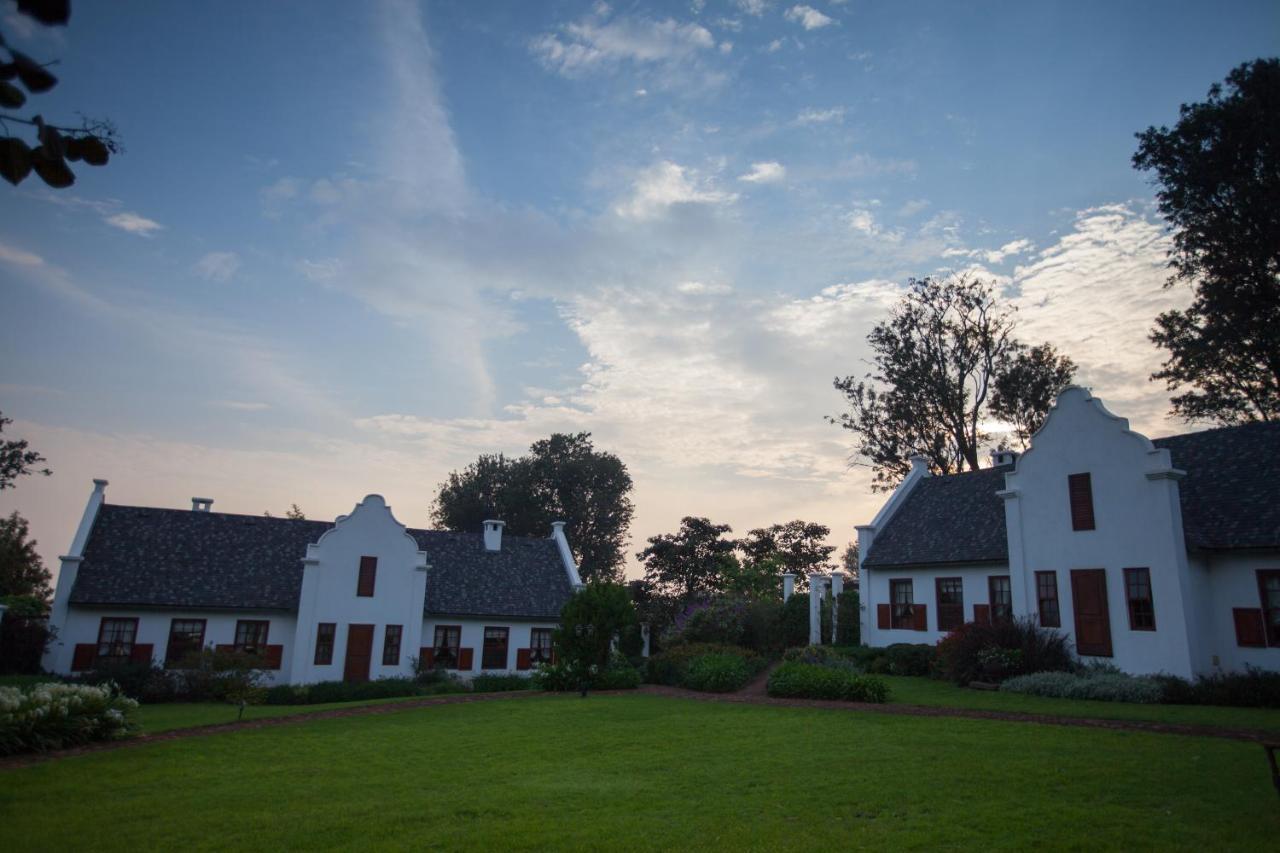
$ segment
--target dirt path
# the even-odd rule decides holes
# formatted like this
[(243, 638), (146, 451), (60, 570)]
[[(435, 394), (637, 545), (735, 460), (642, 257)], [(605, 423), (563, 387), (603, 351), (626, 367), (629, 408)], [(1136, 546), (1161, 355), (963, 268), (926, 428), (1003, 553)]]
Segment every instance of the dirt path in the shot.
[(715, 694), (657, 685), (643, 685), (637, 693), (695, 700), (786, 707), (814, 708), (850, 712), (868, 712), (893, 715), (958, 718), (1069, 726), (1123, 731), (1215, 737), (1263, 743), (1280, 741), (1280, 733), (1261, 730), (1134, 720), (1120, 720), (1033, 714), (1001, 711), (887, 703), (881, 704), (838, 701), (771, 698), (765, 693), (761, 679), (757, 678), (739, 692), (730, 694)]

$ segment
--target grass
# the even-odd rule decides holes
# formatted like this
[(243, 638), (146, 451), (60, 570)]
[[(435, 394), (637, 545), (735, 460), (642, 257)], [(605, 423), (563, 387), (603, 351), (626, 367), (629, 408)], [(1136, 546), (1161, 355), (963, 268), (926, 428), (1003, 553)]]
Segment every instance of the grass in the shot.
[(970, 720), (922, 718), (634, 696), (534, 697), (520, 701), (455, 705), (189, 738), (0, 771), (0, 824), (16, 850), (258, 849), (585, 848), (654, 849), (695, 846), (715, 849), (916, 848), (944, 847), (1098, 849), (1168, 848), (1267, 849), (1280, 831), (1280, 820), (1263, 750), (1256, 745), (1225, 740)]
[[(144, 733), (151, 734), (186, 728), (237, 721), (238, 706), (214, 703), (165, 703), (141, 706), (138, 710), (138, 717)], [(307, 705), (255, 705), (246, 707), (243, 717), (245, 721), (281, 716), (303, 714), (327, 710), (406, 701), (424, 697), (399, 697), (345, 702), (323, 703)]]
[(919, 705), (1016, 712), (1062, 716), (1125, 720), (1135, 720), (1280, 731), (1280, 709), (1244, 708), (1212, 706), (1143, 704), (1050, 698), (1013, 693), (960, 688), (949, 682), (921, 677), (881, 676), (890, 684), (891, 702)]

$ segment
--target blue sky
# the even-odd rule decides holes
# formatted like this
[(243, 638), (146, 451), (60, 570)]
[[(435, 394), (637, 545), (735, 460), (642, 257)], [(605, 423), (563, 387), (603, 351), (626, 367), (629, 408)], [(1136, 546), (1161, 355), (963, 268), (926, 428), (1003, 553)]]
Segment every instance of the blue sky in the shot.
[(424, 525), (435, 484), (480, 452), (517, 452), (553, 430), (588, 430), (630, 464), (637, 483), (635, 544), (695, 513), (746, 528), (801, 516), (832, 525), (841, 544), (877, 507), (866, 472), (846, 465), (851, 442), (821, 418), (840, 409), (830, 377), (865, 368), (865, 337), (912, 275), (965, 270), (996, 279), (1019, 309), (1023, 338), (1052, 341), (1081, 364), (1080, 380), (1153, 435), (1184, 429), (1164, 419), (1168, 394), (1145, 379), (1160, 359), (1145, 337), (1153, 316), (1186, 297), (1160, 288), (1165, 240), (1147, 182), (1129, 166), (1135, 130), (1176, 120), (1178, 103), (1199, 99), (1236, 64), (1280, 49), (1280, 8), (1274, 3), (795, 3), (718, 0), (664, 4), (408, 2), (373, 3), (77, 4), (67, 30), (30, 28), (5, 4), (3, 31), (32, 56), (59, 59), (60, 86), (31, 103), (47, 116), (110, 115), (128, 150), (103, 169), (81, 168), (74, 189), (53, 193), (32, 180), (0, 192), (0, 282), (8, 315), (0, 348), (0, 409), (49, 457), (57, 475), (4, 494), (0, 507), (29, 515), (46, 556), (65, 548), (93, 475), (112, 479), (108, 500), (177, 506), (206, 493), (225, 511), (281, 511), (295, 500), (315, 518), (344, 512), (368, 491), (383, 492), (406, 524)]

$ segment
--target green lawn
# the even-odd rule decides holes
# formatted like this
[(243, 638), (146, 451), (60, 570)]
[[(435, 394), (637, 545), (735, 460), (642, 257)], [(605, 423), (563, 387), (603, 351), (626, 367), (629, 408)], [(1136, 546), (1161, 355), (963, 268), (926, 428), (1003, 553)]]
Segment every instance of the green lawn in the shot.
[(1064, 716), (1206, 725), (1280, 731), (1280, 710), (1270, 709), (1180, 705), (1154, 705), (1050, 698), (995, 691), (984, 691), (958, 687), (949, 682), (920, 677), (882, 676), (891, 686), (891, 702), (908, 704), (1017, 712)]
[[(167, 703), (140, 706), (138, 716), (144, 733), (152, 734), (173, 730), (215, 724), (236, 722), (239, 707), (227, 704), (205, 703)], [(367, 705), (400, 702), (424, 697), (397, 698), (302, 705), (259, 705), (246, 707), (243, 717), (245, 721), (279, 716), (303, 714), (339, 708), (356, 707)]]
[(1280, 833), (1280, 818), (1263, 751), (1258, 745), (1225, 740), (970, 720), (925, 718), (628, 696), (536, 697), (520, 701), (452, 705), (189, 738), (0, 771), (0, 825), (14, 850), (234, 849), (613, 848), (817, 849), (886, 848), (1268, 849)]

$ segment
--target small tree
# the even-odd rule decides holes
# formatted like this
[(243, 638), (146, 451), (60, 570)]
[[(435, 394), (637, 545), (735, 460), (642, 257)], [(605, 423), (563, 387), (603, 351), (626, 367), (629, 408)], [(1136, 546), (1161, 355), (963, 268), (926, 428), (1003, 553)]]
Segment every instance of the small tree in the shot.
[(624, 631), (637, 624), (636, 613), (626, 587), (615, 583), (599, 582), (586, 585), (572, 596), (562, 610), (560, 624), (553, 636), (561, 664), (567, 667), (584, 697), (595, 679), (607, 668), (615, 639)]
[(781, 574), (788, 573), (796, 575), (796, 590), (803, 591), (807, 589), (809, 573), (829, 572), (833, 568), (829, 560), (836, 548), (825, 543), (831, 532), (827, 526), (797, 519), (789, 522), (751, 530), (739, 544), (747, 565), (776, 568), (775, 582), (778, 596), (781, 592)]
[(1032, 435), (1039, 429), (1058, 394), (1073, 380), (1076, 366), (1070, 358), (1058, 355), (1051, 344), (1046, 343), (1017, 353), (997, 377), (990, 407), (991, 414), (1011, 425), (1015, 436), (1024, 450), (1029, 447)]
[(52, 595), (50, 572), (44, 566), (36, 548), (37, 542), (28, 538), (28, 522), (15, 511), (10, 516), (0, 519), (0, 596), (19, 596), (36, 598), (47, 605)]

